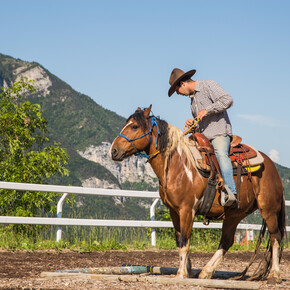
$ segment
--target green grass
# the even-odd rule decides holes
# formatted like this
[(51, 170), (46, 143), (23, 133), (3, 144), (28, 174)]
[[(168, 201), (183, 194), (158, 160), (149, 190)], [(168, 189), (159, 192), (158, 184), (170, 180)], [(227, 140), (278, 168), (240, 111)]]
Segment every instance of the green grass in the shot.
[(150, 237), (148, 237), (146, 229), (132, 228), (133, 229), (106, 227), (81, 227), (79, 226), (63, 227), (62, 241), (56, 243), (56, 227), (43, 227), (42, 230), (35, 231), (33, 235), (29, 234), (33, 231), (23, 231), (18, 232), (10, 227), (1, 226), (0, 231), (0, 248), (14, 251), (15, 250), (23, 250), (30, 251), (50, 249), (60, 250), (63, 249), (68, 249), (80, 252), (97, 251), (122, 250), (126, 251), (130, 249), (135, 249), (144, 250), (150, 246)]
[[(157, 231), (156, 247), (151, 247), (150, 229), (132, 228), (96, 227), (81, 227), (77, 226), (63, 227), (63, 240), (56, 243), (56, 229), (54, 226), (42, 228), (37, 234), (32, 235), (27, 232), (23, 232), (17, 233), (8, 227), (2, 226), (0, 229), (0, 248), (13, 251), (22, 250), (26, 251), (47, 250), (53, 249), (59, 251), (67, 249), (79, 252), (104, 251), (117, 250), (125, 251), (132, 250), (150, 250), (154, 249), (171, 250), (177, 250), (174, 234), (172, 229), (162, 230)], [(210, 229), (194, 229), (192, 235), (190, 252), (214, 252), (218, 248), (221, 231)], [(229, 252), (238, 251), (254, 251), (257, 242), (255, 241), (247, 245), (240, 245), (236, 243), (230, 248)], [(264, 238), (261, 248), (266, 248), (266, 238)], [(288, 240), (284, 248), (290, 248), (290, 244)]]

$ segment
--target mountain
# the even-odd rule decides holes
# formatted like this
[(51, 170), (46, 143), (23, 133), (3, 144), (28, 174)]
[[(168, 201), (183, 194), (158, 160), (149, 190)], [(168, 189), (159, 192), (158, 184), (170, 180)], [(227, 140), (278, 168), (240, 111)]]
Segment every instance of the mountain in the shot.
[(155, 175), (149, 165), (144, 160), (133, 157), (121, 163), (114, 163), (108, 155), (108, 153), (111, 143), (119, 132), (124, 124), (126, 119), (109, 110), (105, 109), (89, 97), (74, 90), (66, 83), (61, 80), (39, 64), (35, 62), (27, 62), (4, 55), (0, 53), (0, 86), (8, 86), (12, 83), (22, 78), (34, 79), (37, 92), (29, 97), (30, 102), (40, 104), (44, 113), (44, 116), (48, 122), (49, 139), (61, 142), (62, 146), (67, 148), (70, 157), (68, 167), (71, 176), (63, 178), (55, 178), (49, 182), (65, 185), (74, 185), (91, 187), (118, 188), (122, 188), (122, 183), (127, 188), (144, 186), (145, 182), (151, 188), (156, 188), (157, 184)]
[[(66, 148), (69, 156), (68, 168), (71, 174), (67, 177), (54, 177), (47, 180), (47, 184), (54, 184), (106, 188), (114, 188), (144, 190), (156, 190), (158, 186), (157, 178), (146, 160), (135, 157), (130, 158), (121, 163), (113, 162), (108, 154), (112, 142), (125, 123), (126, 119), (94, 102), (91, 98), (76, 91), (70, 86), (51, 73), (47, 69), (35, 62), (28, 62), (5, 55), (0, 54), (0, 87), (7, 86), (22, 78), (27, 78), (35, 81), (36, 93), (28, 97), (30, 102), (40, 104), (48, 124), (49, 138), (51, 142), (55, 141), (60, 142), (62, 147)], [(84, 196), (78, 195), (72, 209), (67, 204), (64, 208), (64, 217), (95, 218), (146, 219), (150, 200), (146, 199), (142, 200), (134, 198), (121, 198)]]

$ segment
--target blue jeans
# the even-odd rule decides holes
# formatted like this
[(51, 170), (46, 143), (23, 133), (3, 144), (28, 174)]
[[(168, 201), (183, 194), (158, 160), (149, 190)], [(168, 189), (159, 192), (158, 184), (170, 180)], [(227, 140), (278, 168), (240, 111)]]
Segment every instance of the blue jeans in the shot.
[(233, 170), (230, 158), (229, 157), (229, 151), (231, 138), (228, 136), (218, 136), (212, 140), (211, 141), (215, 151), (215, 154), (217, 158), (221, 171), (221, 173), (225, 183), (229, 188), (231, 190), (233, 194), (236, 194), (236, 188), (233, 176)]

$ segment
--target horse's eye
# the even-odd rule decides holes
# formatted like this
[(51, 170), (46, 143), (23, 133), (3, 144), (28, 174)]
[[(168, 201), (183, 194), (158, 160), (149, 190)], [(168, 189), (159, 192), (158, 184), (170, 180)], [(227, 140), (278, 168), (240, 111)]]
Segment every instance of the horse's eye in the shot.
[(135, 130), (137, 130), (139, 127), (136, 125), (132, 125), (132, 129)]

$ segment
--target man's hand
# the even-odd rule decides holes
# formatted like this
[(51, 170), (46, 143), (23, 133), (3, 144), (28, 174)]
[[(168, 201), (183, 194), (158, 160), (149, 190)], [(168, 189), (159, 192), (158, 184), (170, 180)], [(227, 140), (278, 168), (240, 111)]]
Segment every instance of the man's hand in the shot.
[[(204, 109), (198, 113), (197, 118), (198, 120), (202, 120), (208, 113), (206, 109)], [(187, 128), (193, 125), (194, 120), (192, 119), (187, 119), (183, 128), (185, 131), (185, 128)]]
[(183, 128), (184, 130), (188, 127), (192, 126), (193, 124), (193, 119), (187, 119)]
[(197, 119), (202, 120), (207, 114), (208, 113), (206, 109), (204, 109), (198, 113), (197, 118)]

